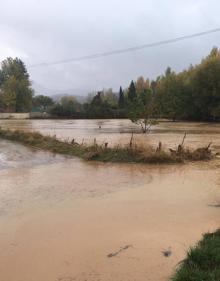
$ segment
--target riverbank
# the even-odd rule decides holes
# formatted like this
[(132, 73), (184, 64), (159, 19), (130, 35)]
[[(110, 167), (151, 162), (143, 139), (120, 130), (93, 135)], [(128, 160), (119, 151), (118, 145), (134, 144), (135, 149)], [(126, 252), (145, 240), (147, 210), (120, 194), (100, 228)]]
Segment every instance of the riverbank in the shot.
[(157, 148), (138, 146), (133, 143), (133, 134), (128, 145), (122, 146), (108, 147), (108, 143), (106, 142), (102, 145), (98, 145), (94, 138), (94, 143), (90, 145), (82, 143), (80, 144), (73, 139), (70, 141), (62, 141), (56, 138), (56, 136), (45, 136), (37, 132), (26, 132), (19, 130), (6, 130), (0, 128), (0, 138), (18, 142), (31, 147), (65, 155), (76, 156), (86, 160), (93, 160), (105, 162), (122, 162), (127, 163), (131, 162), (140, 163), (181, 163), (185, 161), (194, 161), (209, 160), (213, 158), (212, 153), (208, 146), (191, 150), (184, 148), (183, 143), (179, 145), (177, 150), (171, 149), (168, 151), (163, 150), (161, 142)]
[(190, 249), (185, 260), (181, 264), (175, 275), (171, 280), (174, 281), (220, 281), (220, 230), (215, 231), (217, 232), (205, 234), (203, 238), (196, 247)]

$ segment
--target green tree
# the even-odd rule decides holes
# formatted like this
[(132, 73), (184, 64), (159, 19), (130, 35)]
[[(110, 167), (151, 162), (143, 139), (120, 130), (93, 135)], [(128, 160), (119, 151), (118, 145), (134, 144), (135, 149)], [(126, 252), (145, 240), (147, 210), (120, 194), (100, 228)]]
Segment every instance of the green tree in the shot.
[(14, 76), (10, 76), (2, 85), (1, 89), (2, 91), (2, 100), (3, 108), (7, 111), (15, 111), (16, 107), (16, 93), (18, 85), (18, 81), (16, 80)]
[(167, 77), (171, 75), (172, 73), (171, 67), (167, 67), (166, 71), (165, 72), (165, 77)]
[(48, 96), (40, 95), (38, 95), (33, 98), (33, 106), (39, 108), (43, 111), (47, 111), (49, 107), (53, 106), (54, 104), (54, 102), (52, 98)]
[(102, 104), (102, 95), (101, 97), (102, 93), (102, 92), (99, 91), (93, 98), (91, 102), (92, 105), (97, 106), (101, 106)]
[(218, 49), (214, 48), (208, 56), (202, 62), (202, 63), (195, 68), (193, 77), (192, 78), (193, 94), (193, 98), (195, 106), (197, 113), (197, 119), (202, 120), (215, 120), (219, 118), (220, 91), (220, 53)]
[(78, 117), (78, 114), (81, 109), (81, 107), (79, 103), (77, 101), (74, 96), (63, 96), (60, 101), (52, 106), (49, 111), (52, 115), (63, 117), (73, 118)]
[(128, 99), (130, 102), (135, 101), (133, 100), (137, 97), (135, 85), (133, 80), (132, 80), (128, 89)]
[(15, 59), (11, 58), (8, 58), (1, 63), (0, 76), (0, 88), (3, 95), (3, 101), (5, 105), (5, 109), (12, 110), (18, 112), (26, 112), (30, 111), (31, 107), (33, 92), (29, 78), (29, 75), (26, 68), (24, 63), (20, 59), (16, 58)]
[(180, 114), (180, 110), (182, 109), (181, 104), (181, 92), (179, 86), (177, 77), (175, 73), (174, 72), (170, 72), (170, 68), (168, 68), (165, 73), (165, 75), (161, 80), (159, 84), (157, 90), (159, 96), (160, 94), (160, 98), (163, 99), (163, 110), (166, 116), (166, 117), (171, 118), (174, 122)]
[(124, 91), (123, 93), (122, 87), (120, 87), (119, 94), (118, 104), (119, 108), (123, 108), (125, 104)]
[(107, 103), (110, 106), (108, 107), (114, 108), (116, 109), (118, 104), (118, 100), (116, 94), (112, 92), (114, 91), (111, 88), (106, 90), (104, 89), (103, 88), (102, 95), (102, 101)]
[(144, 76), (140, 76), (137, 80), (135, 84), (135, 85), (137, 96), (144, 91), (150, 88), (149, 84), (149, 80), (148, 79), (146, 80), (142, 77)]
[(147, 132), (155, 121), (153, 118), (153, 94), (151, 89), (149, 89), (144, 91), (134, 99), (132, 103), (129, 104), (128, 109), (128, 118), (134, 123), (140, 126), (143, 133), (147, 133)]

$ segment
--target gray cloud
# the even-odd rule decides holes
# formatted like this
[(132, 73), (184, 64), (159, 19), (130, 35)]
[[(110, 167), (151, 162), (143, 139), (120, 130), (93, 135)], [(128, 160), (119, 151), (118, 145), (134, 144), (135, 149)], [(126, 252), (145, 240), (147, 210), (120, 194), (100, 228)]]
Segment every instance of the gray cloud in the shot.
[(126, 54), (92, 60), (45, 67), (29, 68), (28, 66), (38, 63), (47, 62), (86, 55), (144, 44), (220, 27), (219, 16), (220, 3), (216, 0), (186, 0), (182, 1), (168, 0), (138, 0), (134, 1), (128, 0), (92, 0), (83, 0), (79, 1), (73, 0), (9, 0), (1, 5), (0, 29), (1, 43), (0, 56), (1, 60), (8, 56), (19, 56), (24, 60), (35, 84), (46, 89), (51, 89), (55, 92), (71, 89), (78, 89), (80, 93), (88, 91), (111, 87), (117, 90), (120, 85), (127, 86), (131, 79), (134, 79), (141, 75), (152, 78), (162, 73), (168, 65), (178, 71), (185, 68), (191, 63), (198, 63), (210, 50), (214, 46), (220, 46), (220, 37), (218, 33), (173, 44)]

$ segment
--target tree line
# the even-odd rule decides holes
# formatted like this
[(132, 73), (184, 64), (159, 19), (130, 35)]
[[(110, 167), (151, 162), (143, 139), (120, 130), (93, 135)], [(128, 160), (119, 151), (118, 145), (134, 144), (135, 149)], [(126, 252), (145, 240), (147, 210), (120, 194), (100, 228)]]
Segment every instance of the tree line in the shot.
[(56, 102), (49, 97), (42, 95), (38, 96), (34, 96), (28, 73), (24, 64), (19, 58), (14, 59), (9, 58), (2, 62), (0, 72), (0, 111), (4, 111), (27, 112), (34, 108), (50, 113), (52, 117), (65, 118), (130, 118), (133, 122), (141, 124), (143, 131), (146, 130), (150, 120), (161, 118), (168, 118), (174, 120), (220, 121), (220, 53), (219, 49), (215, 47), (211, 51), (198, 65), (191, 65), (186, 69), (178, 73), (174, 72), (169, 66), (164, 73), (153, 80), (147, 79), (140, 77), (135, 81), (131, 81), (130, 85), (124, 89), (120, 88), (118, 93), (113, 92), (111, 88), (94, 94), (89, 94), (85, 102), (79, 103), (74, 96), (65, 96)]

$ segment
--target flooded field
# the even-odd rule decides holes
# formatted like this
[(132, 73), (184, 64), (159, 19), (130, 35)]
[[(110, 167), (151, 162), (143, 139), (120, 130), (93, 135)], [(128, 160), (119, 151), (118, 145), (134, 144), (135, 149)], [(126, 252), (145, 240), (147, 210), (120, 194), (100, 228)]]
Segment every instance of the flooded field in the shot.
[(59, 138), (67, 140), (67, 139), (72, 140), (73, 138), (80, 143), (83, 141), (89, 143), (93, 142), (95, 138), (98, 143), (108, 142), (111, 145), (126, 144), (130, 142), (131, 132), (136, 132), (135, 139), (136, 141), (142, 143), (152, 145), (156, 144), (157, 145), (160, 140), (167, 148), (178, 145), (182, 141), (184, 133), (187, 133), (186, 143), (185, 144), (191, 147), (197, 147), (201, 145), (205, 145), (212, 141), (212, 147), (220, 151), (220, 125), (218, 124), (185, 122), (161, 122), (157, 125), (152, 127), (149, 134), (142, 134), (139, 126), (134, 124), (129, 120), (120, 120), (110, 119), (104, 120), (98, 119), (100, 120), (0, 120), (0, 127), (5, 128), (26, 130), (33, 131), (38, 131), (44, 134), (55, 135)]
[[(11, 281), (167, 281), (179, 262), (183, 259), (188, 248), (196, 243), (201, 237), (202, 233), (214, 230), (219, 227), (220, 219), (220, 160), (182, 165), (106, 164), (82, 161), (76, 158), (70, 158), (30, 149), (18, 144), (0, 140), (0, 280)], [(46, 134), (51, 134), (63, 139), (74, 138), (78, 141), (92, 142), (95, 137), (98, 142), (108, 141), (113, 145), (119, 143), (128, 143), (132, 131), (139, 132), (139, 128), (133, 125), (127, 120), (26, 120), (22, 121), (12, 120), (1, 120), (0, 126), (13, 129), (36, 130)], [(184, 132), (187, 132), (186, 145), (195, 146), (207, 144), (212, 141), (214, 149), (218, 152), (220, 145), (220, 126), (216, 124), (190, 123), (173, 123), (165, 122), (153, 128), (149, 135), (135, 134), (137, 141), (155, 144), (160, 140), (168, 147), (175, 146), (181, 142)], [(167, 249), (171, 254), (168, 258), (162, 253)]]

